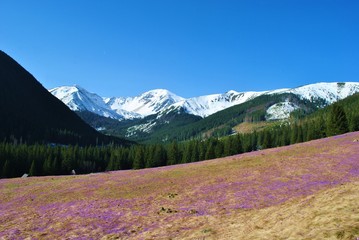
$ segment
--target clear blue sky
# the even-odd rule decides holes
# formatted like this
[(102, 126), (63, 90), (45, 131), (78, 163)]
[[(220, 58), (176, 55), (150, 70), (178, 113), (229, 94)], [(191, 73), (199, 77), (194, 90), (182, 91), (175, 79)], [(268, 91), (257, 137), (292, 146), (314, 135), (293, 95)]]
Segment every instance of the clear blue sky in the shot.
[(287, 87), (293, 87), (321, 81), (359, 81), (359, 1), (331, 0), (238, 0), (234, 1), (226, 0), (141, 0), (63, 0), (59, 1), (43, 0), (0, 0), (0, 48), (14, 58), (28, 70), (47, 88), (78, 84), (91, 91), (104, 96), (133, 96), (151, 89), (164, 88), (184, 97), (188, 97), (225, 92), (232, 89), (237, 91), (266, 90)]

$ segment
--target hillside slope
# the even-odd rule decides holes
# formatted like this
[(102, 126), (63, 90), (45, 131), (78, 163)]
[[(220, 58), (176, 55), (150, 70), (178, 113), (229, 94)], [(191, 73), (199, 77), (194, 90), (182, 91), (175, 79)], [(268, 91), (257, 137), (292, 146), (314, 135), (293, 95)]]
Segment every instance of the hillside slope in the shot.
[(0, 238), (10, 239), (29, 238), (54, 239), (58, 238), (133, 239), (325, 239), (354, 239), (359, 237), (358, 203), (359, 191), (359, 155), (358, 148), (359, 131), (338, 136), (285, 147), (260, 151), (219, 159), (189, 164), (133, 171), (122, 171), (78, 176), (29, 178), (25, 179), (4, 179), (0, 181)]
[(4, 52), (0, 51), (0, 111), (1, 115), (0, 122), (0, 141), (4, 140), (18, 142), (20, 141), (29, 143), (40, 142), (51, 142), (67, 144), (70, 143), (89, 144), (93, 144), (112, 141), (122, 143), (127, 142), (114, 138), (110, 138), (99, 133), (84, 122), (73, 112), (68, 109), (64, 104), (52, 95), (27, 71), (14, 60)]

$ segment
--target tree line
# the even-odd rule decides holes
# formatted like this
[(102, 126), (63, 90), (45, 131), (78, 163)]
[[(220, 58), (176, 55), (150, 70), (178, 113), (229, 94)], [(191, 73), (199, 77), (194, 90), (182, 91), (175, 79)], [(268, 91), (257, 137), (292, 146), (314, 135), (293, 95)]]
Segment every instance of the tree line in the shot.
[(352, 108), (345, 108), (340, 104), (334, 104), (321, 112), (299, 120), (285, 121), (279, 124), (261, 131), (245, 134), (238, 134), (223, 138), (195, 139), (183, 142), (174, 141), (168, 144), (134, 145), (129, 147), (112, 145), (102, 146), (69, 146), (52, 144), (44, 145), (37, 144), (33, 145), (8, 143), (4, 142), (0, 144), (0, 161), (1, 177), (5, 178), (12, 177), (19, 177), (28, 172), (31, 176), (58, 175), (70, 174), (73, 169), (78, 174), (116, 170), (149, 168), (184, 163), (194, 162), (222, 157), (274, 147), (282, 146), (340, 134), (350, 131), (359, 131), (359, 114)]

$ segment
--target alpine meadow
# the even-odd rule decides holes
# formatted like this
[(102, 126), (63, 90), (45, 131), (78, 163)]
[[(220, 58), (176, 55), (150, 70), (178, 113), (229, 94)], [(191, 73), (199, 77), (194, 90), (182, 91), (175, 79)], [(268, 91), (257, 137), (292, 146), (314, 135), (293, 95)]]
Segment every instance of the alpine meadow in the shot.
[(14, 0), (1, 2), (0, 33), (0, 240), (27, 239), (134, 239), (143, 240), (198, 239), (202, 240), (253, 239), (332, 239), (359, 240), (359, 83), (358, 79), (359, 5), (356, 1), (283, 1), (217, 1), (162, 1), (92, 1), (30, 2)]

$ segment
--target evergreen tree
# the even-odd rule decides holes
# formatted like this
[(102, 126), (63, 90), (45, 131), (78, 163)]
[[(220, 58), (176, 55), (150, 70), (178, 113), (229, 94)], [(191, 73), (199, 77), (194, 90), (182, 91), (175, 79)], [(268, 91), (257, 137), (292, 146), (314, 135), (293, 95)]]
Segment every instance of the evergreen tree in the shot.
[(206, 148), (205, 159), (214, 159), (216, 157), (215, 154), (215, 143), (214, 139), (209, 139), (207, 142)]
[(350, 119), (349, 130), (352, 131), (359, 131), (359, 114), (352, 114)]
[(300, 143), (304, 141), (303, 127), (300, 125), (297, 127), (297, 137), (295, 142), (298, 143)]
[(336, 103), (332, 105), (328, 120), (327, 129), (327, 134), (328, 136), (332, 136), (341, 134), (345, 133), (349, 131), (348, 123), (346, 115), (342, 106)]
[(224, 139), (223, 144), (223, 153), (225, 156), (229, 156), (232, 155), (232, 138), (230, 137), (228, 137)]
[(192, 146), (193, 144), (193, 149), (191, 158), (191, 162), (195, 162), (199, 161), (199, 145), (198, 141), (191, 141)]
[(181, 163), (187, 163), (191, 162), (192, 153), (193, 147), (191, 143), (192, 142), (187, 142), (185, 145), (182, 157)]
[(271, 133), (267, 130), (266, 130), (264, 131), (263, 132), (262, 136), (263, 141), (262, 139), (262, 143), (261, 145), (263, 149), (268, 148), (270, 148), (272, 145)]
[(223, 148), (223, 143), (221, 141), (217, 141), (215, 147), (215, 157), (218, 158), (223, 157), (224, 147)]
[(115, 154), (114, 152), (116, 151), (112, 151), (111, 154), (109, 162), (106, 168), (107, 171), (111, 171), (116, 170), (116, 159)]
[(178, 145), (176, 141), (175, 141), (171, 143), (168, 148), (168, 160), (167, 164), (169, 165), (173, 165), (177, 163), (178, 163), (180, 154), (179, 155), (179, 150)]
[(35, 158), (32, 162), (29, 172), (29, 175), (32, 176), (38, 176), (37, 167), (36, 161)]
[(133, 168), (136, 169), (140, 169), (145, 167), (144, 150), (142, 146), (140, 147), (136, 147), (135, 156), (133, 162)]
[(13, 177), (12, 174), (12, 168), (9, 160), (6, 160), (2, 170), (2, 177), (6, 178)]
[(296, 123), (292, 126), (291, 133), (290, 144), (294, 144), (297, 143), (298, 137), (298, 125)]
[(48, 156), (44, 162), (43, 167), (43, 171), (44, 175), (49, 175), (54, 174), (53, 167), (53, 165), (51, 161), (51, 156)]

